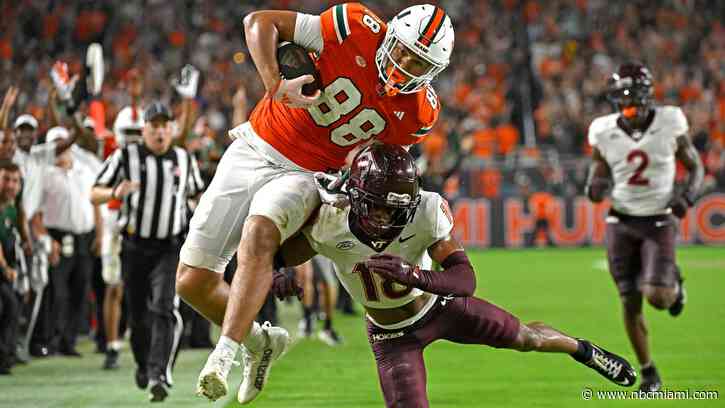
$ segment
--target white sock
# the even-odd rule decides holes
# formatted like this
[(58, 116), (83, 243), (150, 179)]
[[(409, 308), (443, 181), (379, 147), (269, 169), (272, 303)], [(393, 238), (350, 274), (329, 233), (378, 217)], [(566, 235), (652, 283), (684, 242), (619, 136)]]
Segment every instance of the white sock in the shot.
[(260, 324), (254, 321), (247, 336), (243, 342), (242, 342), (247, 349), (253, 352), (256, 352), (262, 349), (265, 345), (266, 341), (266, 337), (262, 328)]
[(108, 347), (113, 350), (118, 351), (120, 350), (122, 346), (122, 342), (119, 340), (115, 340), (110, 342), (109, 341)]
[(236, 357), (237, 352), (239, 348), (239, 343), (228, 337), (222, 335), (219, 339), (216, 346), (216, 350), (222, 351), (226, 353), (229, 353)]

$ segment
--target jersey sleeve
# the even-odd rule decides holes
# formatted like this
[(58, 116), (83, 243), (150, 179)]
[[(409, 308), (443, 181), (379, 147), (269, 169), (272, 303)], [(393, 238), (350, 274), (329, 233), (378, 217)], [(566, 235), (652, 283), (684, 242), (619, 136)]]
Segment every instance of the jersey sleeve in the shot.
[(103, 167), (96, 180), (95, 185), (102, 187), (111, 187), (116, 185), (123, 177), (123, 149), (116, 149), (107, 159), (104, 163)]
[(344, 46), (351, 43), (362, 41), (368, 45), (375, 46), (384, 33), (384, 23), (373, 13), (364, 6), (358, 3), (345, 3), (336, 5), (325, 11), (320, 16), (320, 20), (323, 42), (323, 52), (333, 50), (337, 47)]
[(315, 51), (319, 53), (323, 50), (323, 40), (321, 30), (320, 16), (312, 15), (297, 12), (294, 35), (294, 42), (299, 45), (309, 50)]
[(418, 211), (423, 211), (423, 214), (416, 214), (415, 218), (422, 222), (426, 231), (430, 238), (429, 246), (449, 236), (452, 231), (454, 223), (453, 215), (447, 202), (443, 197), (436, 193), (428, 192), (422, 192), (423, 197), (423, 201)]
[(421, 142), (423, 137), (427, 135), (432, 129), (437, 121), (441, 106), (439, 97), (431, 86), (427, 86), (424, 91), (420, 91), (417, 96), (417, 114), (416, 116), (417, 122), (412, 128), (416, 130), (410, 134)]
[(590, 125), (588, 131), (588, 142), (591, 147), (597, 147), (598, 143), (599, 143), (598, 136), (601, 131), (602, 125), (602, 119), (597, 117)]
[(684, 113), (681, 108), (672, 106), (668, 109), (670, 112), (670, 117), (672, 133), (675, 138), (688, 133), (689, 129), (689, 125), (686, 117)]

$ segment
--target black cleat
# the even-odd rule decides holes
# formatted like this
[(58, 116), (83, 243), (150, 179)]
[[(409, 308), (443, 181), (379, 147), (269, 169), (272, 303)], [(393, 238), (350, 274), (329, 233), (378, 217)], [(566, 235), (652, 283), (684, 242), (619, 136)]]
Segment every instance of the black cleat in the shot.
[(613, 353), (607, 351), (600, 347), (585, 340), (579, 340), (586, 349), (590, 350), (588, 359), (579, 361), (597, 372), (612, 382), (619, 385), (628, 387), (634, 385), (637, 375), (634, 369), (627, 360)]
[(645, 392), (649, 392), (660, 391), (662, 384), (661, 379), (655, 366), (652, 363), (649, 367), (641, 370), (642, 378), (639, 390)]
[(112, 370), (120, 368), (118, 361), (119, 357), (119, 351), (109, 348), (106, 352), (106, 354), (103, 366), (103, 370)]
[(169, 394), (165, 382), (161, 380), (151, 380), (150, 385), (149, 398), (150, 402), (163, 402), (167, 398)]
[(136, 384), (139, 389), (144, 390), (146, 389), (149, 383), (148, 375), (147, 374), (145, 369), (137, 368), (135, 372), (135, 380)]
[(677, 297), (674, 303), (669, 307), (668, 311), (671, 316), (675, 317), (679, 316), (682, 312), (687, 301), (687, 294), (686, 290), (684, 286), (684, 281), (680, 276), (679, 280), (678, 291)]

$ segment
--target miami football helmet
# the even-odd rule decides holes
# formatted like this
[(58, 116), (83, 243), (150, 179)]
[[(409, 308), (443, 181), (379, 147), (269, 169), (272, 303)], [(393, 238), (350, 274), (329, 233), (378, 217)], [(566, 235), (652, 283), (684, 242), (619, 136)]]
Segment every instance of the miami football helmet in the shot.
[[(386, 93), (392, 95), (399, 92), (404, 94), (417, 92), (425, 87), (442, 71), (448, 66), (454, 43), (454, 30), (449, 16), (439, 7), (428, 4), (410, 6), (401, 11), (388, 23), (386, 35), (376, 54), (376, 64), (380, 78), (386, 89)], [(413, 53), (426, 63), (418, 74), (405, 69), (400, 62), (399, 49), (406, 53)]]
[(142, 132), (144, 125), (142, 110), (140, 108), (131, 106), (125, 106), (117, 115), (113, 127), (113, 131), (119, 146), (125, 146), (128, 144), (141, 141), (142, 137)]

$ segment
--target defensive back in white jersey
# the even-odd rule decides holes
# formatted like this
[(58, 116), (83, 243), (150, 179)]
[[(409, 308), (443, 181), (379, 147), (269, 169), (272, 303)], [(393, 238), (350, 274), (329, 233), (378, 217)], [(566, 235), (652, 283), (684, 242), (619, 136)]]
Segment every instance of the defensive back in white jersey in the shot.
[[(314, 223), (304, 228), (303, 232), (314, 250), (335, 262), (337, 275), (345, 288), (355, 300), (366, 306), (379, 309), (394, 308), (408, 303), (423, 293), (421, 290), (400, 285), (383, 279), (378, 275), (367, 270), (363, 262), (376, 252), (355, 237), (348, 225), (349, 206), (342, 209), (329, 205), (323, 204)], [(431, 260), (427, 253), (428, 248), (451, 233), (453, 222), (447, 203), (440, 195), (431, 192), (421, 191), (421, 202), (412, 222), (406, 226), (401, 235), (382, 252), (399, 256), (411, 263), (425, 269), (431, 269)]]
[(671, 106), (655, 107), (655, 117), (646, 132), (635, 132), (631, 137), (617, 125), (618, 113), (608, 115), (595, 119), (590, 126), (588, 136), (590, 145), (598, 149), (608, 164), (612, 172), (614, 187), (612, 194), (613, 208), (622, 213), (638, 216), (646, 216), (667, 213), (669, 201), (672, 195), (675, 172), (675, 155), (677, 148), (677, 137), (687, 134), (689, 127), (685, 116), (679, 107)]

